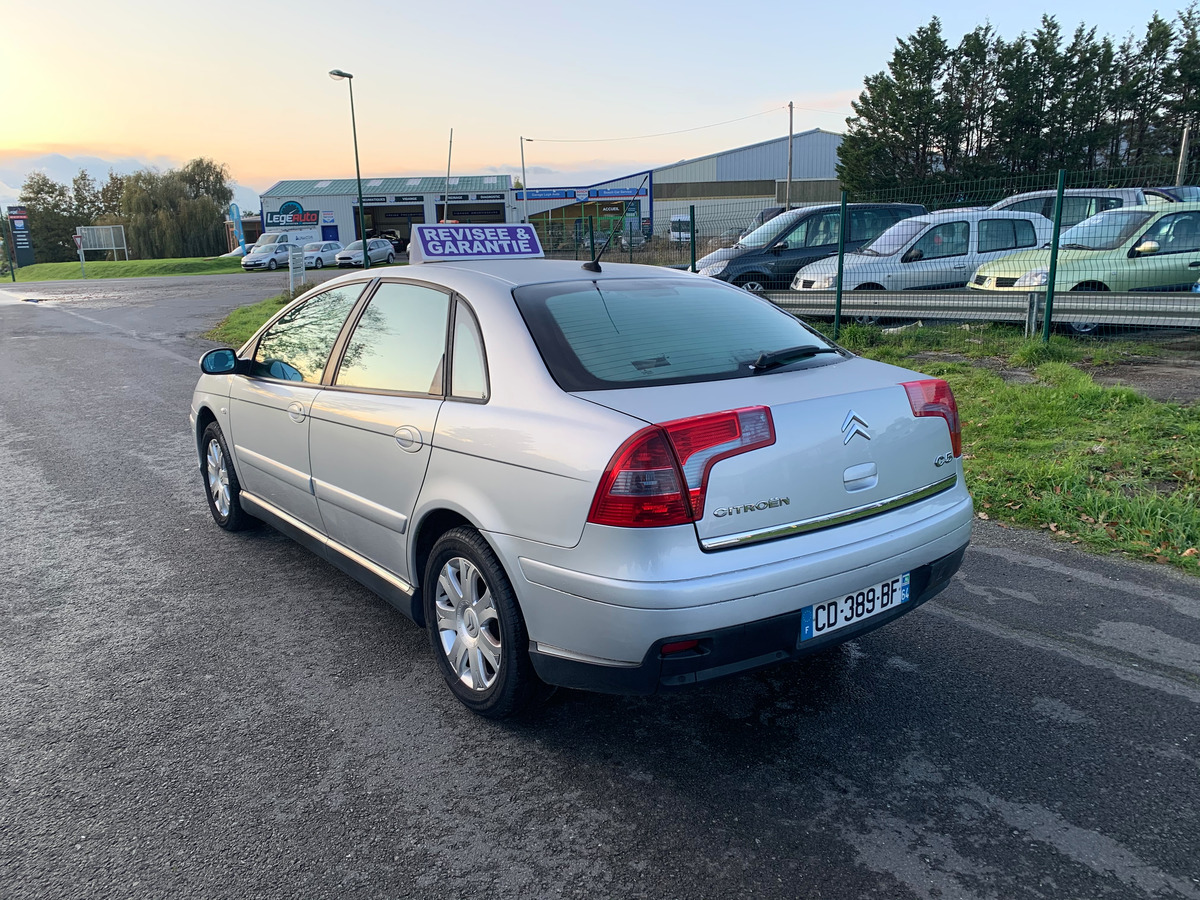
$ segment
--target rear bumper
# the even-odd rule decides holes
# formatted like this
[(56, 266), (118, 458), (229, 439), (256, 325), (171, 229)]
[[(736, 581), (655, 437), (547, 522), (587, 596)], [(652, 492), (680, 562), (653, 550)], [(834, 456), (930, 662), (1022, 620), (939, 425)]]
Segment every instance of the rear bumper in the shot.
[[(800, 641), (802, 612), (798, 609), (785, 614), (712, 630), (666, 635), (654, 642), (639, 663), (615, 665), (562, 656), (558, 651), (546, 652), (533, 643), (529, 653), (538, 676), (550, 684), (595, 691), (626, 694), (650, 694), (663, 690), (676, 689), (750, 671), (822, 651), (855, 638), (884, 625), (915, 609), (944, 589), (961, 564), (967, 546), (965, 542), (956, 550), (910, 571), (910, 600), (895, 610), (842, 629), (826, 637)], [(695, 650), (663, 657), (660, 650), (665, 643), (697, 639), (701, 645)]]

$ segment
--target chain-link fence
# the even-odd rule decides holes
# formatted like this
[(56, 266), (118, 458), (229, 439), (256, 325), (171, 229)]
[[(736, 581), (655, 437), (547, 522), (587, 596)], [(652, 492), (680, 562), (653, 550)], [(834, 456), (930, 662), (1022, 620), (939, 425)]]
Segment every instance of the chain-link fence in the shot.
[[(607, 244), (606, 260), (682, 267), (767, 295), (773, 302), (837, 335), (848, 325), (881, 329), (950, 328), (968, 342), (1008, 346), (1013, 337), (1050, 339), (1053, 334), (1095, 341), (1134, 341), (1150, 352), (1170, 351), (1200, 359), (1200, 187), (1175, 187), (1176, 171), (1161, 166), (926, 183), (787, 208), (770, 198), (697, 200), (693, 203), (655, 203), (653, 218), (626, 218), (619, 203), (607, 215), (573, 216), (553, 210), (533, 219), (549, 256), (587, 260)], [(1183, 181), (1200, 182), (1200, 172)]]

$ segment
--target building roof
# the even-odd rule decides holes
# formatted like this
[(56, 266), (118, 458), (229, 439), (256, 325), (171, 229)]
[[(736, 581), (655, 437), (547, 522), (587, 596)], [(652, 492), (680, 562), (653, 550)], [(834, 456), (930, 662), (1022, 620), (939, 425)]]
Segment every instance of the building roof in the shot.
[[(323, 179), (319, 180), (292, 180), (280, 181), (261, 194), (262, 198), (337, 195), (357, 195), (357, 179)], [(363, 178), (362, 189), (364, 195), (395, 194), (445, 193), (446, 176), (404, 176), (402, 177)], [(511, 190), (511, 175), (459, 176), (452, 175), (449, 180), (451, 193), (468, 192), (496, 192)]]
[[(752, 144), (720, 151), (693, 158), (682, 159), (671, 163), (667, 163), (654, 167), (653, 171), (656, 173), (666, 169), (730, 155), (788, 141), (787, 135)], [(815, 128), (800, 132), (796, 132), (792, 137), (793, 143), (806, 137), (822, 134), (836, 137), (840, 139), (845, 137), (841, 133), (828, 131), (820, 128)]]

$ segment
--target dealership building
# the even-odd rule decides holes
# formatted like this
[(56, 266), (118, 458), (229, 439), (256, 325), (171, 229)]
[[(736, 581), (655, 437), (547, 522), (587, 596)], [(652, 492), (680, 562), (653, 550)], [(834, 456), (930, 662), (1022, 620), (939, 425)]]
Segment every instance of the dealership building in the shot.
[[(788, 136), (678, 162), (593, 184), (514, 189), (509, 175), (368, 178), (362, 181), (363, 216), (368, 234), (392, 231), (407, 239), (412, 225), (450, 220), (465, 223), (531, 222), (560, 232), (577, 234), (588, 218), (609, 229), (621, 218), (630, 229), (665, 231), (672, 218), (687, 215), (694, 205), (699, 235), (715, 234), (729, 227), (747, 223), (765, 207), (784, 204), (788, 194)], [(320, 232), (311, 239), (351, 242), (359, 237), (357, 180), (353, 179), (282, 180), (261, 195), (263, 231), (301, 229)], [(841, 189), (836, 176), (837, 151), (842, 135), (815, 129), (793, 135), (790, 198), (792, 205), (837, 201)]]
[[(406, 239), (413, 224), (432, 223), (447, 219), (465, 223), (497, 223), (515, 220), (511, 177), (507, 175), (449, 177), (449, 191), (445, 177), (393, 177), (363, 179), (362, 184), (363, 221), (369, 235), (393, 230)], [(344, 245), (359, 238), (358, 184), (356, 179), (325, 179), (321, 180), (291, 180), (278, 182), (261, 195), (263, 230), (269, 232), (289, 229), (320, 230), (316, 239), (341, 241)]]

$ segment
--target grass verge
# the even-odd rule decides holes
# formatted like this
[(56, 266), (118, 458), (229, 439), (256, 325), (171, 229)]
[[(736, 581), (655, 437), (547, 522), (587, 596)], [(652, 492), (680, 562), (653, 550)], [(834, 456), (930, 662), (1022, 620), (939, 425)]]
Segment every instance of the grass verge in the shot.
[[(234, 273), (242, 271), (239, 258), (219, 258), (153, 259), (140, 260), (90, 261), (86, 263), (87, 279)], [(42, 263), (17, 269), (17, 283), (24, 283), (57, 280), (82, 280), (80, 264), (76, 261), (70, 262)]]
[(253, 304), (235, 309), (212, 329), (202, 335), (207, 339), (228, 344), (238, 348), (256, 332), (258, 328), (289, 302), (314, 287), (315, 283), (306, 281), (299, 283), (293, 291), (286, 291)]

